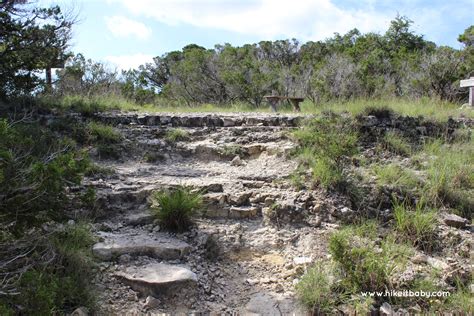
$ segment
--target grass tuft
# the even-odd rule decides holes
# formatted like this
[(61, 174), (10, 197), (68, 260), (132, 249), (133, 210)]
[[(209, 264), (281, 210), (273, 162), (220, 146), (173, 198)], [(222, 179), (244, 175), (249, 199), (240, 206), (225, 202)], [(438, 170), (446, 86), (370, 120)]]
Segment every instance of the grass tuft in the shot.
[(168, 142), (173, 143), (180, 141), (186, 141), (190, 139), (190, 137), (189, 132), (179, 128), (175, 128), (177, 129), (171, 129), (166, 132), (165, 138)]
[(166, 230), (177, 232), (183, 232), (189, 229), (193, 224), (192, 217), (195, 213), (202, 205), (202, 195), (198, 192), (192, 192), (191, 188), (180, 186), (174, 189), (156, 192), (152, 195), (152, 209), (162, 227)]
[(417, 246), (424, 250), (431, 250), (434, 246), (436, 242), (436, 224), (437, 212), (432, 209), (426, 208), (422, 202), (420, 202), (413, 208), (409, 207), (406, 203), (395, 203), (394, 210), (395, 228), (403, 239), (410, 241), (415, 246)]

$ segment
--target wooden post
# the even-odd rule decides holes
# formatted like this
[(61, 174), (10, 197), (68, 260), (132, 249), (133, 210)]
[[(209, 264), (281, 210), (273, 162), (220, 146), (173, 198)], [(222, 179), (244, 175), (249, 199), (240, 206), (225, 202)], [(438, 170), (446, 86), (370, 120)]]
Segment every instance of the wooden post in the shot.
[(474, 107), (474, 77), (470, 77), (469, 79), (463, 80), (460, 81), (460, 87), (469, 87), (469, 103), (468, 101), (469, 106)]

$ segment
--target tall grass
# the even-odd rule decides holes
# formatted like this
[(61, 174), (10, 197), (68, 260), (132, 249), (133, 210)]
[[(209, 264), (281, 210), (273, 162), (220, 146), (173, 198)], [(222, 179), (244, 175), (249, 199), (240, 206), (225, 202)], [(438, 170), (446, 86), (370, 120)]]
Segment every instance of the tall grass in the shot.
[(442, 144), (438, 141), (428, 143), (419, 159), (428, 159), (428, 165), (426, 169), (427, 176), (427, 180), (423, 190), (423, 195), (426, 201), (431, 201), (434, 205), (441, 206), (448, 206), (456, 210), (463, 216), (471, 219), (474, 208), (474, 139), (468, 142), (455, 144)]
[(313, 119), (308, 122), (300, 129), (295, 131), (293, 135), (300, 145), (298, 152), (301, 162), (311, 168), (314, 181), (326, 188), (346, 189), (346, 182), (343, 173), (344, 160), (353, 155), (358, 151), (357, 143), (358, 139), (358, 135), (351, 120), (330, 112), (329, 114), (319, 118)]
[(428, 208), (420, 201), (414, 208), (409, 206), (405, 203), (394, 203), (394, 210), (395, 228), (403, 239), (410, 241), (414, 245), (420, 247), (421, 249), (428, 250), (432, 249), (436, 243), (436, 222), (437, 214), (436, 210)]
[(364, 112), (367, 107), (381, 108), (384, 107), (391, 109), (395, 112), (403, 115), (414, 116), (422, 116), (440, 120), (445, 120), (449, 117), (458, 117), (462, 116), (467, 117), (474, 118), (474, 111), (471, 109), (460, 109), (461, 105), (432, 98), (409, 99), (399, 98), (388, 98), (384, 99), (357, 99), (346, 101), (336, 101), (319, 104), (315, 104), (309, 101), (302, 102), (302, 113), (315, 114), (330, 110), (336, 112), (348, 112), (355, 115)]
[[(114, 110), (148, 112), (169, 112), (173, 113), (188, 112), (261, 112), (266, 113), (271, 112), (270, 106), (265, 102), (262, 103), (260, 107), (256, 107), (248, 103), (239, 101), (226, 104), (203, 104), (187, 105), (178, 101), (161, 98), (157, 98), (154, 103), (141, 105), (117, 95), (87, 96), (72, 95), (59, 98), (44, 98), (39, 102), (44, 107), (51, 107), (61, 110), (71, 110), (88, 115), (98, 112)], [(474, 112), (470, 109), (460, 109), (460, 104), (453, 103), (432, 98), (409, 99), (401, 98), (381, 98), (365, 99), (360, 98), (343, 101), (333, 101), (317, 104), (307, 100), (301, 103), (302, 114), (320, 114), (327, 111), (346, 112), (356, 115), (364, 112), (367, 107), (378, 108), (388, 108), (403, 115), (428, 117), (433, 119), (444, 120), (450, 117), (457, 117), (461, 116), (474, 118)], [(282, 101), (279, 107), (279, 112), (286, 113), (293, 112), (292, 107)]]

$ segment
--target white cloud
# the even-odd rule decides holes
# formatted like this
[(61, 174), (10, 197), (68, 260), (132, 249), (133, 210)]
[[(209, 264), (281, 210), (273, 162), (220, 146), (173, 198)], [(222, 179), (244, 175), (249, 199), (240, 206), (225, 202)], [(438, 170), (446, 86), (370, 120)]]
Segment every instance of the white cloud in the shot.
[(198, 27), (212, 28), (259, 36), (261, 38), (272, 39), (280, 37), (293, 37), (305, 40), (318, 40), (332, 36), (334, 32), (344, 33), (351, 29), (356, 27), (363, 32), (385, 30), (393, 16), (378, 12), (369, 7), (364, 10), (344, 10), (336, 6), (329, 0), (254, 0), (250, 1), (188, 0), (178, 0), (174, 1), (164, 0), (114, 0), (122, 3), (131, 13), (152, 18), (158, 21), (169, 25), (188, 24)]
[(152, 55), (142, 54), (138, 53), (140, 54), (129, 55), (113, 56), (107, 56), (106, 55), (105, 60), (111, 63), (121, 70), (125, 70), (134, 69), (141, 65), (152, 61), (154, 56)]
[(110, 17), (105, 17), (107, 27), (115, 36), (119, 37), (123, 37), (134, 36), (138, 38), (143, 40), (148, 38), (152, 35), (152, 30), (144, 24), (140, 22), (135, 21), (122, 16), (114, 16)]

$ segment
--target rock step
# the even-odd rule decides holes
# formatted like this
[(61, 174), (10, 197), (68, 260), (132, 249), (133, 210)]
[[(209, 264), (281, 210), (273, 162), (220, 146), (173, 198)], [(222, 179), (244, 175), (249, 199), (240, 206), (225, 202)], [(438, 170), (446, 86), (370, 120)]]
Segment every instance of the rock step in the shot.
[(92, 247), (93, 254), (98, 258), (105, 261), (111, 260), (125, 254), (133, 256), (144, 255), (159, 259), (170, 260), (180, 259), (190, 251), (191, 247), (187, 243), (172, 237), (164, 233), (147, 233), (143, 231), (137, 231), (135, 232), (118, 233), (99, 232), (98, 234), (103, 240)]
[(163, 125), (177, 127), (223, 127), (246, 126), (283, 126), (296, 127), (304, 116), (274, 115), (234, 115), (224, 115), (191, 113), (187, 114), (167, 114), (163, 113), (155, 114), (141, 114), (119, 113), (100, 113), (95, 118), (108, 124), (116, 125), (120, 124), (125, 125), (135, 124), (149, 126), (158, 126)]
[(145, 266), (137, 267), (135, 266), (123, 268), (125, 269), (114, 274), (133, 289), (145, 295), (149, 295), (159, 297), (165, 295), (179, 295), (184, 297), (188, 297), (195, 291), (198, 279), (196, 274), (187, 268), (180, 266), (158, 263), (152, 263)]

